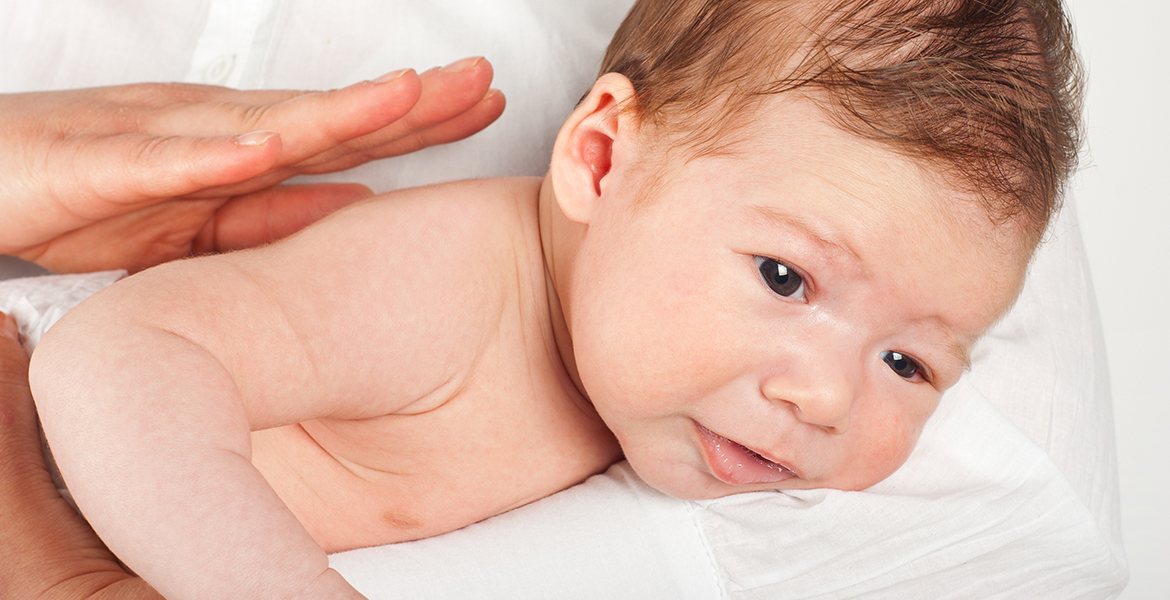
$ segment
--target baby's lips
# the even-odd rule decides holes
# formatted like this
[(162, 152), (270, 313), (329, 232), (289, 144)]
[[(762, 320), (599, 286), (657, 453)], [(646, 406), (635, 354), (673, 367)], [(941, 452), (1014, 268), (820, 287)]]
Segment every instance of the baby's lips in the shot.
[(795, 473), (783, 465), (771, 461), (741, 445), (709, 430), (700, 424), (696, 424), (701, 438), (706, 460), (713, 475), (725, 483), (732, 485), (764, 484), (777, 483), (795, 477)]

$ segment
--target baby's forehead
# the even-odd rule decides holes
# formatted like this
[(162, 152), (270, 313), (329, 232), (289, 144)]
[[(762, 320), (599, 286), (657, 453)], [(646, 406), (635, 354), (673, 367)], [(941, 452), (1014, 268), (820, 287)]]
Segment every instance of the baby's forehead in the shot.
[[(828, 111), (812, 99), (793, 96), (768, 99), (751, 117), (742, 121), (716, 151), (674, 156), (665, 170), (666, 176), (682, 180), (675, 186), (684, 194), (688, 186), (719, 194), (720, 214), (696, 212), (686, 218), (693, 220), (733, 219), (766, 243), (774, 239), (777, 254), (797, 243), (816, 261), (850, 266), (855, 271), (900, 279), (905, 290), (927, 289), (930, 282), (965, 272), (970, 280), (958, 279), (945, 293), (949, 301), (991, 307), (980, 311), (988, 325), (1004, 311), (1018, 293), (1034, 244), (1027, 222), (997, 220), (984, 204), (980, 195), (937, 163), (901, 153), (889, 145), (862, 137), (839, 126)], [(989, 286), (998, 291), (989, 295)]]
[(1079, 139), (1079, 71), (1067, 18), (1056, 8), (1012, 0), (1002, 2), (913, 0), (843, 0), (839, 2), (748, 0), (729, 2), (639, 0), (616, 35), (603, 63), (603, 72), (620, 72), (633, 82), (639, 111), (656, 124), (672, 125), (685, 135), (686, 146), (715, 146), (728, 131), (747, 126), (744, 117), (762, 97), (819, 92), (840, 125), (870, 139), (883, 140), (909, 154), (934, 158), (986, 196), (980, 200), (1002, 222), (1021, 214), (1037, 240), (1057, 207), (1065, 178), (1075, 164)]
[[(1040, 235), (1032, 219), (1022, 213), (1005, 213), (994, 208), (1008, 201), (994, 196), (998, 192), (985, 190), (949, 162), (904, 151), (902, 146), (860, 135), (843, 123), (839, 108), (822, 93), (791, 93), (764, 98), (737, 116), (717, 137), (678, 153), (683, 162), (704, 156), (726, 156), (735, 159), (727, 168), (741, 172), (766, 168), (780, 187), (795, 188), (793, 193), (824, 193), (831, 190), (852, 198), (854, 205), (842, 203), (833, 209), (851, 211), (864, 206), (893, 211), (930, 211), (935, 218), (935, 226), (965, 231), (993, 242), (987, 249), (1005, 259), (1015, 256), (1031, 257)], [(763, 166), (747, 159), (757, 155), (774, 155), (777, 148), (784, 149), (781, 158)], [(906, 206), (908, 199), (928, 198), (933, 201), (913, 208)], [(869, 227), (867, 223), (858, 221), (856, 227)]]

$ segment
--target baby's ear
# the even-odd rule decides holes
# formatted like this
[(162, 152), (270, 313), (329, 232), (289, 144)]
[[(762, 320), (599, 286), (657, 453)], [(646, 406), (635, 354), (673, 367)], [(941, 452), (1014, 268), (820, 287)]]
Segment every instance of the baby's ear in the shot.
[(634, 105), (636, 101), (633, 86), (624, 75), (609, 73), (600, 77), (587, 95), (568, 118), (559, 133), (552, 154), (550, 167), (554, 196), (563, 213), (572, 221), (587, 225), (607, 188), (607, 178), (627, 155), (640, 123)]

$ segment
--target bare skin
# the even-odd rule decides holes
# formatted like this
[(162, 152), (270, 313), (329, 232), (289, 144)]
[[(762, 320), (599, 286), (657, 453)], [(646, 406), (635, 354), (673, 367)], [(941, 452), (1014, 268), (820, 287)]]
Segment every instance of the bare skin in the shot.
[[(308, 363), (264, 365), (265, 372), (311, 369), (317, 375), (301, 384), (305, 408), (324, 418), (252, 433), (252, 462), (327, 552), (414, 539), (444, 533), (526, 504), (598, 473), (621, 457), (614, 439), (568, 377), (552, 335), (538, 227), (539, 178), (471, 181), (400, 192), (359, 206), (290, 242), (280, 258), (299, 265), (311, 260), (319, 243), (345, 232), (362, 241), (329, 269), (337, 274), (321, 279), (324, 262), (302, 269), (316, 284), (297, 276), (272, 280), (264, 295), (281, 298), (281, 310), (307, 352)], [(373, 308), (382, 314), (409, 316), (375, 328), (354, 316)], [(420, 233), (389, 243), (375, 231), (404, 231), (403, 223), (414, 223)], [(235, 263), (236, 268), (268, 274), (273, 264), (259, 252), (255, 262)], [(321, 297), (297, 294), (308, 285), (326, 286)], [(280, 399), (282, 412), (291, 400), (286, 392)], [(321, 298), (331, 298), (332, 309), (320, 306)]]
[[(493, 71), (485, 59), (468, 59), (418, 75), (409, 70), (333, 92), (241, 91), (205, 86), (154, 84), (0, 96), (0, 145), (7, 149), (1, 161), (0, 207), (3, 250), (60, 272), (121, 268), (136, 271), (174, 258), (246, 247), (285, 237), (335, 210), (372, 195), (364, 186), (347, 184), (276, 186), (293, 174), (326, 172), (467, 137), (491, 123), (503, 109), (503, 95), (489, 88)], [(0, 571), (0, 596), (24, 598), (161, 598), (147, 583), (127, 572), (90, 528), (56, 493), (43, 463), (27, 376), (28, 360), (16, 340), (14, 322), (4, 317), (0, 351), (0, 522), (4, 526), (0, 554), (8, 567)]]
[(919, 164), (839, 131), (812, 103), (777, 99), (742, 153), (660, 163), (671, 177), (656, 181), (648, 202), (636, 193), (647, 184), (646, 139), (634, 113), (615, 110), (633, 98), (628, 79), (606, 74), (563, 127), (547, 178), (470, 181), (397, 192), (350, 207), (292, 237), (260, 249), (173, 263), (136, 275), (100, 293), (66, 316), (41, 342), (30, 375), (46, 432), (76, 500), (110, 548), (168, 597), (360, 597), (328, 566), (325, 551), (412, 539), (449, 531), (563, 489), (625, 456), (646, 482), (678, 498), (708, 498), (749, 491), (823, 487), (862, 490), (901, 466), (942, 393), (963, 372), (966, 348), (1010, 305), (1021, 284), (1029, 250)]
[[(45, 428), (75, 499), (108, 546), (168, 597), (229, 597), (243, 589), (264, 597), (329, 597), (345, 586), (327, 567), (325, 552), (437, 535), (498, 514), (579, 482), (620, 459), (620, 448), (564, 371), (551, 330), (537, 214), (540, 178), (465, 182), (399, 192), (351, 207), (272, 247), (167, 264), (139, 274), (95, 296), (59, 323), (39, 347), (30, 373)], [(99, 443), (105, 450), (92, 453), (91, 440), (122, 439), (129, 445)], [(164, 568), (146, 557), (161, 555), (163, 546), (171, 556)], [(101, 344), (102, 353), (73, 353), (88, 344)], [(131, 501), (114, 509), (102, 500), (114, 496)], [(141, 389), (133, 398), (102, 390)], [(180, 477), (140, 477), (145, 472), (184, 474)], [(124, 470), (127, 455), (136, 456), (137, 469)], [(372, 323), (361, 316), (371, 309), (382, 315)], [(225, 536), (238, 541), (217, 550)]]
[(58, 598), (87, 598), (95, 600), (161, 600), (161, 596), (143, 580), (126, 572), (94, 532), (58, 494), (46, 469), (37, 430), (37, 418), (27, 380), (28, 359), (18, 341), (15, 322), (6, 316), (0, 316), (0, 413), (0, 487), (0, 521), (3, 525), (0, 559), (5, 566), (0, 581), (0, 596), (34, 600)]

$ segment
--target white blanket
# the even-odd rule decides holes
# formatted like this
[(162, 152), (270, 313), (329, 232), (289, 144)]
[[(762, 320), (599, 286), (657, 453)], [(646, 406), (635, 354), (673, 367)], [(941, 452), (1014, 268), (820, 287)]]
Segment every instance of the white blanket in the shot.
[[(22, 277), (0, 281), (0, 309), (17, 320), (25, 351), (31, 353), (46, 331), (74, 306), (92, 294), (126, 276), (126, 271), (117, 270), (80, 275), (50, 275), (35, 277)], [(0, 272), (0, 279), (4, 278), (3, 272)]]

